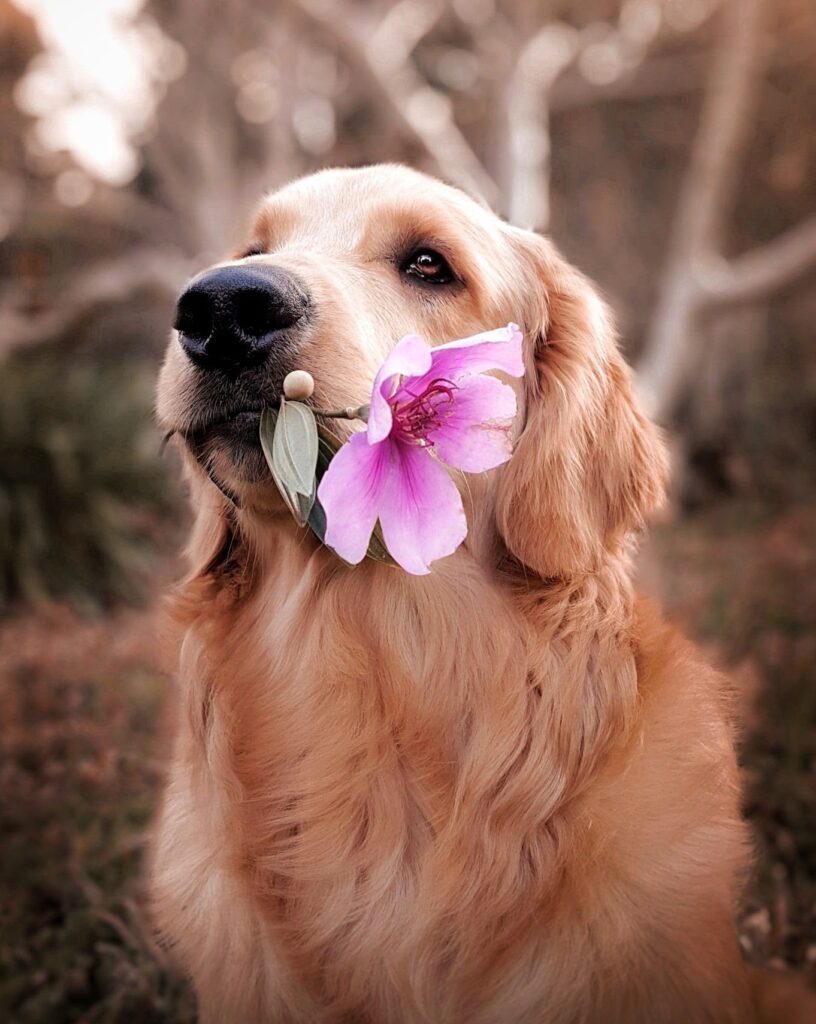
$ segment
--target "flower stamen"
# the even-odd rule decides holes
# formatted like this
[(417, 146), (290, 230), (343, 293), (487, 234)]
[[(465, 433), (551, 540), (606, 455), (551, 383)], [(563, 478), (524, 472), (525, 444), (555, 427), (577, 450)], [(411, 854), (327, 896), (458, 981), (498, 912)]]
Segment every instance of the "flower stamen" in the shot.
[(453, 411), (454, 393), (457, 389), (456, 383), (444, 378), (439, 378), (431, 381), (419, 395), (411, 396), (408, 400), (392, 402), (392, 412), (397, 433), (406, 440), (425, 447), (433, 447), (433, 442), (428, 439), (428, 434), (441, 424)]

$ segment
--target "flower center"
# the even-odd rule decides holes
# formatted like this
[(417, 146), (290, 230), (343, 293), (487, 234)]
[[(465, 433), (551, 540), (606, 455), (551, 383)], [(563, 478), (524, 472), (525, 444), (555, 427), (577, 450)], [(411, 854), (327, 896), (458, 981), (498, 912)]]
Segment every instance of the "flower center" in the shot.
[(395, 427), (395, 431), (403, 440), (430, 448), (433, 444), (427, 436), (449, 416), (453, 408), (456, 385), (449, 380), (442, 378), (431, 380), (420, 394), (414, 395), (404, 392), (392, 399), (391, 404)]

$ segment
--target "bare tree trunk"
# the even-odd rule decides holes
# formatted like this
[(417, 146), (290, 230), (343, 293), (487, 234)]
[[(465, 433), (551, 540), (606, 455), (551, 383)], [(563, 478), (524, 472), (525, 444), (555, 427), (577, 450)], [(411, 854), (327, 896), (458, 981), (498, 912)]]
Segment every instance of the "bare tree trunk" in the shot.
[[(317, 3), (313, 0), (283, 0), (283, 5), (295, 20), (322, 31), (333, 43), (352, 72), (356, 75), (372, 101), (405, 138), (413, 142), (425, 155), (433, 170), (492, 202), (498, 199), (496, 186), (453, 118), (450, 102), (444, 94), (426, 85), (409, 56), (420, 37), (418, 33), (410, 33), (410, 42), (387, 47), (381, 37), (378, 46), (371, 46), (377, 35), (362, 24), (356, 8), (344, 2)], [(438, 14), (432, 9), (427, 19), (423, 13), (423, 26), (430, 30)], [(385, 16), (393, 25), (395, 19)], [(386, 34), (391, 31), (386, 23)]]
[(676, 215), (670, 253), (639, 374), (644, 399), (651, 414), (663, 421), (670, 416), (691, 376), (703, 339), (696, 322), (701, 291), (699, 279), (719, 263), (723, 228), (729, 213), (734, 191), (734, 183), (748, 135), (756, 91), (763, 72), (761, 26), (765, 0), (730, 0), (724, 11), (724, 25), (687, 174)]
[[(181, 0), (167, 9), (170, 34), (184, 40), (188, 55), (187, 72), (169, 86), (142, 154), (155, 195), (148, 200), (133, 193), (126, 202), (110, 204), (113, 215), (135, 218), (146, 235), (177, 251), (176, 265), (165, 274), (166, 283), (179, 279), (178, 266), (217, 258), (260, 192), (303, 170), (303, 154), (291, 130), (290, 113), (308, 87), (297, 78), (297, 46), (311, 48), (314, 34), (331, 47), (389, 131), (416, 150), (422, 164), (499, 205), (517, 225), (544, 229), (549, 218), (550, 111), (605, 95), (627, 94), (660, 34), (674, 31), (659, 19), (632, 19), (632, 5), (621, 4), (611, 22), (594, 21), (579, 30), (558, 20), (559, 4), (551, 1), (520, 19), (504, 7), (493, 13), (487, 32), (482, 21), (475, 47), (487, 68), (488, 108), (495, 114), (494, 137), (484, 160), (457, 122), (449, 96), (427, 79), (414, 51), (438, 25), (453, 17), (469, 25), (460, 8), (446, 0), (384, 0), (368, 5), (342, 0), (221, 1), (220, 6)], [(716, 0), (724, 5), (723, 33), (705, 99), (702, 119), (675, 221), (671, 249), (641, 370), (648, 405), (659, 418), (668, 418), (688, 385), (704, 342), (698, 313), (764, 298), (816, 262), (816, 217), (788, 230), (778, 238), (728, 262), (721, 256), (722, 240), (766, 55), (761, 16), (772, 0)], [(127, 295), (128, 274), (134, 288), (143, 288), (159, 277), (141, 254), (106, 267), (82, 268), (67, 286), (66, 325), (93, 306)], [(236, 107), (236, 59), (249, 52), (268, 56), (278, 69), (278, 115), (274, 125), (246, 127)], [(65, 325), (54, 311), (26, 320), (22, 298), (12, 295), (0, 302), (0, 359), (17, 349), (48, 341)], [(678, 57), (657, 57), (651, 64), (652, 80), (637, 86), (646, 96), (673, 87)], [(581, 61), (595, 49), (613, 55), (614, 81), (587, 80)]]
[(522, 50), (513, 72), (505, 97), (508, 140), (506, 181), (508, 220), (521, 227), (543, 230), (548, 227), (550, 216), (550, 176), (551, 142), (549, 98), (552, 87), (562, 72), (574, 59), (578, 50), (578, 32), (565, 25), (556, 23), (543, 28)]

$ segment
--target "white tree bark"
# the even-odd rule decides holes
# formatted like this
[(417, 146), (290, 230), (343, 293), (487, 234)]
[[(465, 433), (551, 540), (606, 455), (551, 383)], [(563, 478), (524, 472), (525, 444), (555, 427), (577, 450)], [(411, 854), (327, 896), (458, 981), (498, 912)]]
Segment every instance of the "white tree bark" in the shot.
[[(377, 45), (377, 31), (362, 26), (356, 11), (338, 0), (322, 3), (315, 0), (281, 0), (293, 17), (325, 33), (333, 42), (352, 72), (356, 74), (372, 101), (405, 138), (413, 142), (425, 155), (434, 171), (491, 202), (498, 200), (496, 185), (454, 120), (448, 98), (422, 81), (409, 57), (422, 35), (412, 29), (408, 43), (387, 48)], [(428, 4), (423, 4), (422, 26), (428, 32), (438, 16), (427, 18)], [(394, 25), (393, 19), (387, 14), (386, 19)]]
[(552, 88), (561, 74), (574, 60), (579, 48), (579, 33), (567, 25), (556, 23), (545, 26), (522, 48), (505, 96), (505, 113), (508, 139), (507, 214), (511, 223), (524, 228), (543, 230), (548, 227), (550, 216), (550, 173), (551, 143), (549, 99)]
[(723, 11), (724, 22), (690, 163), (676, 213), (668, 262), (660, 288), (651, 329), (639, 368), (639, 384), (647, 410), (660, 421), (669, 418), (692, 375), (703, 339), (696, 321), (702, 294), (700, 279), (705, 277), (709, 267), (722, 265), (720, 254), (723, 229), (733, 200), (735, 180), (751, 125), (751, 116), (758, 85), (763, 75), (762, 17), (767, 0), (730, 0)]
[[(146, 163), (159, 189), (155, 199), (141, 200), (135, 191), (111, 207), (112, 217), (133, 217), (143, 225), (143, 236), (165, 240), (168, 247), (154, 267), (145, 259), (146, 250), (80, 274), (62, 308), (26, 319), (11, 295), (0, 310), (0, 355), (50, 339), (89, 312), (92, 302), (104, 303), (146, 286), (173, 289), (185, 275), (165, 268), (183, 265), (188, 254), (201, 262), (221, 255), (258, 193), (303, 169), (303, 155), (292, 133), (288, 114), (308, 87), (297, 81), (297, 51), (290, 43), (304, 28), (299, 45), (310, 47), (313, 33), (331, 46), (385, 124), (419, 151), (428, 168), (499, 206), (520, 226), (545, 229), (550, 218), (550, 112), (616, 95), (645, 95), (691, 87), (687, 55), (649, 56), (657, 39), (672, 31), (664, 22), (631, 21), (632, 5), (621, 4), (617, 20), (577, 29), (556, 20), (557, 5), (538, 11), (528, 33), (508, 10), (498, 10), (473, 38), (495, 117), (495, 137), (487, 144), (485, 161), (476, 153), (454, 118), (451, 101), (420, 74), (415, 49), (443, 17), (462, 17), (446, 0), (400, 0), (363, 6), (343, 0), (278, 0), (273, 21), (271, 0), (221, 0), (220, 7), (184, 0), (173, 6), (170, 34), (183, 40), (189, 55), (185, 77), (171, 85), (145, 150)], [(763, 298), (816, 263), (816, 218), (790, 229), (778, 239), (727, 262), (720, 250), (767, 49), (761, 16), (772, 0), (725, 0), (723, 31), (706, 93), (702, 118), (676, 216), (667, 263), (641, 367), (641, 384), (651, 411), (667, 419), (692, 378), (703, 336), (697, 325), (700, 312)], [(254, 160), (246, 159), (247, 130), (237, 113), (230, 84), (237, 56), (258, 45), (277, 55), (280, 111), (265, 133), (252, 128)], [(620, 73), (614, 80), (586, 78), (583, 62), (595, 48), (617, 57)], [(178, 247), (172, 262), (167, 257), (173, 243)]]
[(761, 300), (794, 281), (816, 266), (816, 214), (782, 233), (775, 239), (723, 264), (711, 273), (699, 279), (700, 305), (719, 307)]

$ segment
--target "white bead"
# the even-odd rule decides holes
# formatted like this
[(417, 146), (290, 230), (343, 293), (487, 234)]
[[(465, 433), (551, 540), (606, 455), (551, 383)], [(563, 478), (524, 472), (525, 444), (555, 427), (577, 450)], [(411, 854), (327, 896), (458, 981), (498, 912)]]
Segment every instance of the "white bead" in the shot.
[(314, 380), (311, 374), (303, 370), (295, 370), (287, 374), (283, 382), (283, 391), (286, 398), (292, 400), (300, 400), (307, 399), (314, 393)]

